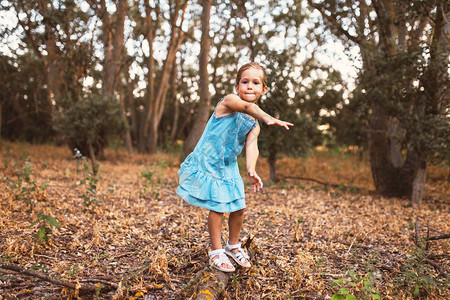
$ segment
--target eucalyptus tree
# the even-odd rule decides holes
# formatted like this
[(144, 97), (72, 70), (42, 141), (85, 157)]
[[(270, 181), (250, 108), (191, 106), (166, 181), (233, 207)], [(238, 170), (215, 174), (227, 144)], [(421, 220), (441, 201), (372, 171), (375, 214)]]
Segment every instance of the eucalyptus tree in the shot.
[(15, 37), (10, 44), (13, 59), (22, 53), (31, 52), (41, 61), (41, 71), (45, 78), (47, 97), (45, 98), (48, 103), (47, 107), (52, 115), (56, 103), (68, 94), (81, 87), (80, 82), (85, 75), (90, 62), (91, 48), (86, 37), (88, 30), (89, 15), (76, 7), (75, 1), (67, 0), (58, 2), (47, 0), (37, 1), (19, 0), (17, 1), (2, 1), (1, 9), (10, 13), (9, 23), (14, 25), (3, 33), (5, 37)]
[(201, 47), (199, 57), (199, 94), (200, 96), (199, 105), (195, 119), (195, 121), (190, 133), (184, 142), (183, 147), (183, 155), (186, 157), (189, 153), (193, 151), (195, 146), (200, 138), (208, 120), (208, 118), (210, 111), (211, 96), (209, 90), (210, 81), (208, 72), (209, 56), (211, 40), (210, 33), (210, 22), (211, 4), (210, 0), (202, 0), (202, 12), (201, 29), (202, 33), (201, 38)]
[(47, 100), (46, 79), (42, 71), (42, 64), (38, 57), (32, 52), (27, 52), (14, 58), (7, 56), (0, 55), (0, 129), (1, 137), (10, 140), (18, 140), (32, 142), (47, 142), (54, 134), (51, 123), (51, 103)]
[(442, 0), (416, 1), (397, 0), (323, 1), (308, 0), (309, 4), (320, 12), (325, 23), (334, 35), (342, 40), (359, 47), (363, 65), (358, 80), (359, 87), (368, 108), (369, 150), (372, 174), (377, 192), (385, 196), (408, 197), (415, 203), (421, 200), (424, 192), (427, 164), (431, 158), (440, 153), (448, 153), (450, 132), (448, 120), (449, 99), (447, 95), (448, 77), (448, 3)]
[(104, 0), (86, 0), (94, 12), (96, 17), (101, 23), (99, 37), (102, 46), (101, 65), (102, 69), (101, 76), (102, 94), (106, 101), (110, 103), (116, 103), (120, 102), (122, 121), (127, 129), (124, 135), (128, 152), (132, 151), (131, 138), (128, 121), (126, 117), (126, 111), (124, 99), (124, 94), (120, 93), (119, 86), (121, 74), (124, 70), (126, 56), (125, 41), (125, 24), (129, 8), (129, 4), (127, 0), (108, 1)]
[(11, 51), (14, 60), (22, 53), (39, 58), (40, 62), (37, 66), (45, 77), (44, 88), (47, 93), (44, 98), (47, 102), (51, 114), (52, 126), (59, 134), (59, 139), (63, 139), (72, 149), (76, 147), (86, 156), (90, 156), (94, 168), (96, 164), (96, 158), (101, 157), (109, 135), (114, 134), (122, 127), (122, 122), (108, 113), (120, 114), (118, 102), (110, 101), (110, 97), (104, 97), (105, 91), (101, 91), (97, 88), (97, 84), (105, 81), (105, 77), (99, 78), (97, 68), (98, 62), (101, 58), (97, 56), (96, 48), (97, 26), (99, 20), (86, 2), (70, 0), (53, 1), (49, 0), (35, 1), (18, 0), (10, 2), (2, 1), (2, 9), (8, 9), (15, 17), (9, 21), (15, 24), (8, 34), (19, 38), (18, 51)]
[(297, 51), (295, 47), (281, 51), (264, 51), (267, 56), (266, 67), (268, 78), (268, 86), (269, 90), (266, 96), (261, 99), (260, 104), (261, 108), (273, 116), (294, 123), (294, 126), (290, 128), (289, 132), (285, 132), (279, 128), (261, 124), (262, 128), (259, 140), (259, 146), (262, 156), (268, 158), (270, 173), (270, 179), (273, 183), (278, 181), (276, 162), (281, 154), (296, 156), (297, 157), (306, 155), (310, 151), (313, 146), (313, 138), (320, 135), (315, 122), (300, 108), (305, 99), (304, 95), (299, 94), (301, 82), (298, 71), (301, 67), (295, 64), (295, 59)]
[[(252, 7), (250, 15), (254, 15), (263, 5), (256, 5), (254, 1), (245, 1), (235, 0), (231, 1), (218, 0), (211, 1), (209, 29), (210, 43), (210, 50), (207, 61), (207, 67), (201, 62), (201, 67), (198, 60), (192, 61), (192, 56), (201, 58), (198, 49), (205, 49), (201, 45), (206, 36), (200, 29), (201, 23), (204, 19), (204, 15), (197, 13), (202, 11), (195, 1), (189, 13), (191, 25), (185, 35), (186, 39), (182, 45), (178, 62), (179, 70), (178, 75), (179, 98), (183, 103), (176, 102), (181, 113), (174, 114), (177, 110), (171, 108), (175, 106), (166, 107), (165, 118), (180, 117), (176, 124), (172, 123), (170, 130), (172, 138), (176, 137), (185, 139), (184, 148), (192, 148), (196, 142), (194, 137), (201, 133), (206, 122), (202, 121), (202, 127), (197, 121), (198, 112), (208, 117), (216, 103), (228, 93), (232, 93), (234, 89), (234, 78), (240, 61), (244, 59), (248, 61), (250, 50), (249, 42), (246, 38), (248, 28), (241, 24), (246, 23), (243, 6)], [(205, 103), (202, 99), (201, 93), (210, 92), (211, 104)], [(199, 88), (207, 76), (209, 83), (208, 88)], [(204, 67), (208, 74), (200, 76), (201, 71)], [(175, 128), (178, 133), (173, 133)], [(191, 136), (187, 140), (185, 136)], [(169, 93), (173, 92), (172, 88)]]
[[(291, 121), (296, 125), (287, 133), (282, 132), (276, 128), (265, 128), (261, 131), (260, 140), (261, 156), (267, 156), (270, 168), (270, 177), (272, 181), (277, 181), (276, 161), (280, 155), (305, 156), (315, 146), (323, 144), (324, 134), (319, 128), (329, 126), (330, 120), (335, 115), (337, 108), (343, 101), (343, 96), (346, 86), (339, 73), (324, 62), (320, 61), (315, 57), (321, 43), (316, 41), (309, 27), (309, 17), (301, 1), (285, 1), (287, 2), (267, 1), (268, 12), (265, 20), (254, 20), (253, 50), (257, 52), (256, 58), (264, 64), (267, 70), (269, 91), (266, 97), (261, 100), (261, 107), (277, 117)], [(312, 43), (317, 43), (317, 47), (311, 47)]]
[[(143, 121), (141, 125), (139, 145), (139, 151), (154, 152), (156, 148), (158, 139), (158, 129), (164, 110), (169, 83), (170, 76), (177, 53), (183, 41), (185, 32), (182, 29), (185, 18), (185, 12), (189, 1), (174, 0), (176, 1), (168, 1), (167, 12), (161, 12), (162, 5), (159, 0), (152, 4), (148, 1), (144, 1), (145, 12), (144, 27), (144, 36), (149, 48), (149, 53), (147, 57), (147, 91), (145, 105), (145, 112)], [(158, 23), (161, 22), (163, 17), (166, 17), (169, 27), (166, 54), (162, 66), (158, 85), (155, 84), (155, 59), (154, 55), (155, 39), (155, 34), (158, 27)]]

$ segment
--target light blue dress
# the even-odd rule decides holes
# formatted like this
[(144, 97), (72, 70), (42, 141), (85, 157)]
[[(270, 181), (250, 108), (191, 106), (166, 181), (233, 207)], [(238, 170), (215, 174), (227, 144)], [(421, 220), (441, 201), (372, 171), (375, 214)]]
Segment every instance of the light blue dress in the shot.
[(243, 113), (235, 112), (220, 117), (216, 117), (214, 112), (208, 122), (201, 137), (194, 150), (185, 160), (181, 165), (178, 173), (179, 177), (179, 185), (177, 189), (177, 194), (183, 199), (190, 204), (206, 208), (213, 211), (227, 213), (237, 211), (246, 207), (245, 202), (244, 184), (238, 168), (237, 157), (241, 152), (245, 143), (246, 136), (251, 130), (255, 128), (257, 121)]

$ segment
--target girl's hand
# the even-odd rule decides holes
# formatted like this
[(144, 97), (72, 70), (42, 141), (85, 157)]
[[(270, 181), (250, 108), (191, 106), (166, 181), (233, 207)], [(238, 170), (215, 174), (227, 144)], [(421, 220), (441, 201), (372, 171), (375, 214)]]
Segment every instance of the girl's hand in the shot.
[(294, 126), (294, 124), (289, 122), (282, 121), (278, 119), (274, 118), (271, 118), (270, 120), (266, 122), (266, 124), (271, 126), (272, 125), (284, 127), (288, 131), (290, 126)]
[(254, 192), (258, 192), (263, 187), (263, 183), (261, 179), (257, 174), (255, 171), (251, 170), (247, 172), (248, 178), (253, 187)]

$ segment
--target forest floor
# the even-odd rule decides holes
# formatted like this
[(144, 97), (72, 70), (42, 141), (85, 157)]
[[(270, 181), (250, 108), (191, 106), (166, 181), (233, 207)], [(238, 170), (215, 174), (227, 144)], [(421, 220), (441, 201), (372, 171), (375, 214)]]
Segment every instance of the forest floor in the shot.
[[(207, 211), (184, 203), (176, 194), (179, 157), (161, 153), (152, 155), (128, 154), (122, 150), (106, 150), (107, 160), (100, 162), (98, 177), (93, 176), (86, 161), (74, 158), (67, 147), (0, 142), (0, 299), (58, 299), (62, 298), (103, 299), (191, 299), (208, 264)], [(450, 233), (449, 168), (434, 166), (429, 169), (426, 194), (422, 203), (413, 207), (407, 199), (383, 198), (374, 194), (367, 158), (348, 153), (318, 150), (305, 159), (282, 158), (277, 162), (280, 175), (315, 179), (336, 185), (331, 187), (313, 181), (293, 179), (276, 184), (267, 184), (269, 171), (265, 159), (260, 159), (258, 169), (266, 183), (263, 192), (254, 194), (247, 186), (247, 207), (241, 241), (251, 240), (248, 248), (253, 266), (247, 270), (238, 268), (221, 294), (224, 299), (331, 299), (352, 299), (349, 295), (359, 299), (449, 299), (450, 239), (426, 239)], [(226, 229), (222, 240), (227, 241)]]

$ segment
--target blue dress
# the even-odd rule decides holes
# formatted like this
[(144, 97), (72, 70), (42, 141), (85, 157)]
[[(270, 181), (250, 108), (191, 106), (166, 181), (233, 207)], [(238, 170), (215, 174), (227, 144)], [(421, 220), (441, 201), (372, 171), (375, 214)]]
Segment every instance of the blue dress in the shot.
[(178, 173), (179, 177), (179, 185), (177, 189), (177, 194), (183, 199), (190, 204), (206, 208), (213, 211), (226, 213), (237, 211), (246, 207), (245, 202), (244, 184), (238, 168), (237, 157), (241, 152), (243, 148), (247, 134), (256, 127), (257, 121), (245, 114), (238, 112), (234, 112), (220, 117), (216, 117), (214, 112), (208, 122), (201, 137), (194, 150), (185, 160), (181, 165)]

